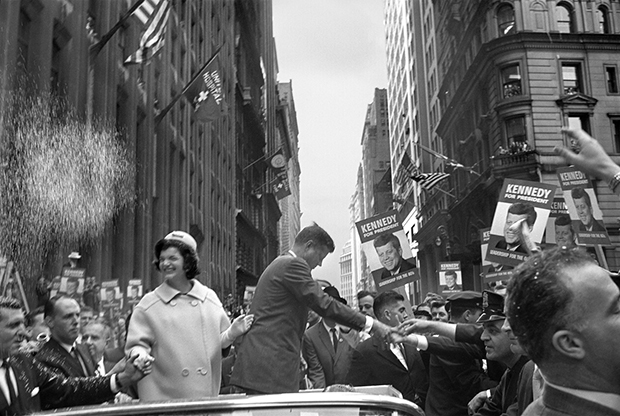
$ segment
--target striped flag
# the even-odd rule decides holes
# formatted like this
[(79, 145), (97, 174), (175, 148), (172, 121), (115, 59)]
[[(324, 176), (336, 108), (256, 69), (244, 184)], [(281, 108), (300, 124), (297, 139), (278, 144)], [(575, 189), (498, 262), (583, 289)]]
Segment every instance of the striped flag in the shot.
[(146, 28), (141, 37), (139, 49), (125, 60), (125, 65), (130, 64), (140, 64), (150, 59), (163, 47), (167, 23), (171, 8), (169, 0), (145, 0), (139, 8), (134, 12), (134, 16), (144, 24)]
[(398, 184), (402, 184), (406, 178), (411, 176), (414, 172), (414, 167), (409, 156), (407, 152), (404, 152), (399, 166), (397, 172), (395, 176), (395, 182)]
[(447, 173), (422, 173), (416, 172), (410, 177), (417, 182), (425, 189), (429, 191), (442, 181), (448, 178), (451, 175)]

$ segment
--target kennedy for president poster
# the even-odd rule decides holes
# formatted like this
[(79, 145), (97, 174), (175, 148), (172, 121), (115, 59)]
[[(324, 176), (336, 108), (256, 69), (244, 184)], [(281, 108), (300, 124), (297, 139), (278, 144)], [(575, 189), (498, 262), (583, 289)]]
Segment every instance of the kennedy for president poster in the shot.
[(380, 292), (400, 287), (419, 278), (418, 272), (416, 268), (410, 246), (399, 219), (397, 211), (393, 210), (356, 223), (363, 250), (367, 258), (376, 286)]
[(534, 243), (540, 243), (545, 230), (550, 209), (553, 202), (556, 186), (549, 184), (512, 179), (505, 179), (503, 186), (500, 193), (492, 225), (487, 255), (486, 259), (492, 262), (512, 266), (518, 265), (528, 256), (528, 252), (521, 238), (521, 233), (515, 229), (519, 226), (510, 227), (520, 221), (525, 223), (530, 233), (531, 238)]

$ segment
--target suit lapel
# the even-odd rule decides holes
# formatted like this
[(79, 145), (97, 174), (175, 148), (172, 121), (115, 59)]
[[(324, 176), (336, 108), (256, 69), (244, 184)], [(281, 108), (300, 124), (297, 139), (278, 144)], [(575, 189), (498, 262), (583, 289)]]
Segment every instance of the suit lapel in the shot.
[(391, 350), (389, 344), (385, 344), (385, 343), (378, 339), (373, 338), (373, 342), (377, 349), (379, 354), (392, 364), (397, 366), (401, 369), (406, 370), (402, 364), (399, 360), (394, 354)]
[(82, 367), (77, 358), (72, 355), (55, 340), (51, 339), (47, 342), (52, 344), (49, 345), (54, 348), (59, 355), (63, 363), (63, 366), (66, 366), (69, 371), (69, 367), (73, 373), (79, 375), (83, 375), (83, 371)]
[[(87, 372), (86, 376), (93, 376), (95, 373), (95, 364), (89, 351), (86, 346), (80, 344), (76, 344), (76, 349), (79, 355), (82, 359), (85, 365)], [(80, 367), (81, 369), (81, 364)]]
[(335, 353), (333, 345), (331, 340), (331, 336), (326, 329), (322, 321), (319, 324), (319, 337), (324, 346), (329, 353), (333, 361), (335, 358)]

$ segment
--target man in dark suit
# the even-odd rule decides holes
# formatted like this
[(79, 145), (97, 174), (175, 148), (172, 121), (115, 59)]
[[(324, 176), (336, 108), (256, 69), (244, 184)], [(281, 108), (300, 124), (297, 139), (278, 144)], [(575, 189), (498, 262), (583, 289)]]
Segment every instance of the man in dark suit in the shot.
[[(361, 343), (354, 352), (350, 370), (347, 376), (347, 382), (355, 386), (388, 384), (400, 391), (405, 399), (409, 400), (423, 408), (428, 386), (428, 381), (424, 365), (419, 353), (415, 348), (408, 345), (387, 343), (374, 337)], [(408, 317), (405, 307), (403, 296), (396, 292), (389, 290), (378, 295), (374, 302), (374, 308), (375, 316), (384, 323), (392, 327), (396, 327)]]
[[(412, 335), (402, 340), (423, 351), (428, 351), (431, 355), (429, 366), (429, 389), (425, 406), (425, 413), (430, 416), (454, 416), (467, 414), (469, 401), (480, 391), (490, 389), (496, 386), (504, 369), (493, 368), (493, 378), (482, 369), (481, 360), (485, 358), (485, 348), (480, 338), (481, 329), (478, 327), (478, 344), (473, 344), (455, 341), (454, 337), (436, 336)], [(468, 324), (475, 323), (482, 313), (482, 293), (472, 291), (462, 291), (449, 297), (446, 308), (450, 314), (450, 322)], [(451, 325), (445, 322), (435, 321), (417, 321), (412, 331), (423, 333), (434, 332), (434, 325)], [(463, 325), (467, 327), (474, 327), (470, 325)]]
[(392, 330), (381, 322), (354, 310), (333, 299), (322, 290), (320, 284), (312, 278), (311, 270), (320, 265), (327, 254), (334, 251), (334, 243), (330, 236), (318, 225), (314, 224), (303, 229), (297, 236), (291, 251), (278, 257), (265, 269), (258, 282), (252, 303), (250, 313), (254, 314), (254, 321), (251, 328), (244, 336), (240, 344), (230, 383), (235, 387), (235, 391), (253, 394), (295, 392), (299, 390), (301, 351), (301, 342), (310, 308), (320, 315), (357, 330), (373, 331), (377, 336), (386, 337)]
[(397, 236), (388, 232), (387, 234), (381, 234), (372, 241), (383, 268), (376, 271), (373, 274), (379, 273), (382, 280), (393, 275), (396, 275), (415, 268), (416, 265), (402, 258), (402, 248), (399, 240)]
[(620, 291), (607, 270), (599, 267), (586, 251), (556, 248), (533, 255), (516, 268), (507, 290), (507, 313), (511, 328), (529, 357), (535, 362), (544, 376), (544, 388), (541, 397), (533, 402), (524, 412), (524, 416), (601, 415), (620, 416), (620, 380), (618, 376), (620, 367), (620, 310), (619, 305)]
[(80, 305), (73, 299), (63, 295), (49, 299), (45, 306), (45, 319), (50, 331), (50, 339), (37, 354), (37, 359), (53, 371), (68, 377), (81, 377), (94, 376), (96, 367), (92, 356), (86, 346), (76, 342), (79, 332)]
[(0, 414), (8, 416), (30, 414), (44, 409), (100, 403), (111, 399), (120, 388), (135, 382), (145, 375), (129, 363), (122, 372), (112, 376), (85, 378), (66, 378), (52, 372), (30, 355), (18, 353), (20, 344), (26, 337), (24, 314), (19, 303), (12, 298), (0, 297), (0, 377), (6, 381), (0, 389)]
[(88, 347), (90, 353), (93, 358), (96, 365), (95, 375), (101, 376), (106, 374), (113, 368), (116, 363), (105, 359), (104, 352), (109, 342), (111, 331), (109, 327), (103, 323), (95, 321), (92, 321), (85, 326), (82, 330), (82, 343)]
[[(344, 339), (339, 327), (333, 319), (323, 318), (304, 333), (302, 352), (308, 366), (308, 376), (314, 388), (323, 388), (335, 384), (344, 384), (350, 367), (353, 349), (349, 343)], [(328, 286), (323, 290), (333, 298), (346, 305), (347, 301), (341, 297), (337, 289), (333, 286)]]

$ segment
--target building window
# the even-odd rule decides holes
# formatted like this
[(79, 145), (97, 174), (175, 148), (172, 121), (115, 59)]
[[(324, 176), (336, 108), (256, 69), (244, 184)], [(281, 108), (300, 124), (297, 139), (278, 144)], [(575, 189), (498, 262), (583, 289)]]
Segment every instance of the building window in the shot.
[(506, 134), (508, 146), (510, 150), (514, 151), (525, 150), (526, 148), (527, 138), (525, 116), (521, 115), (519, 116), (513, 117), (506, 119), (505, 124)]
[(617, 74), (617, 67), (614, 65), (606, 65), (605, 68), (605, 73), (608, 93), (619, 93), (618, 87)]
[(597, 10), (597, 16), (599, 28), (599, 32), (607, 34), (610, 33), (609, 16), (609, 12), (607, 8), (603, 6), (600, 6)]
[(557, 28), (560, 33), (573, 33), (573, 21), (572, 10), (568, 4), (562, 3), (557, 5), (555, 11), (557, 22)]
[(620, 117), (614, 117), (616, 118), (612, 118), (612, 132), (614, 140), (615, 150), (616, 153), (620, 153)]
[(511, 34), (515, 32), (515, 15), (514, 10), (512, 6), (508, 4), (504, 4), (499, 7), (497, 11), (498, 28), (499, 36), (505, 36)]
[(579, 63), (562, 63), (562, 81), (563, 93), (566, 95), (574, 94), (582, 91), (581, 84), (581, 71)]
[(522, 87), (521, 80), (520, 67), (518, 63), (502, 68), (501, 72), (503, 92), (503, 97), (506, 98), (522, 95)]
[(581, 129), (590, 134), (590, 119), (589, 114), (572, 113), (568, 115), (568, 124), (571, 129)]

